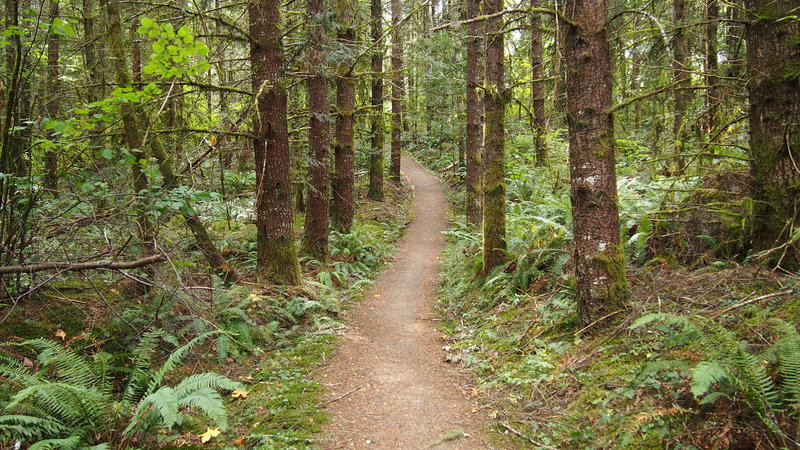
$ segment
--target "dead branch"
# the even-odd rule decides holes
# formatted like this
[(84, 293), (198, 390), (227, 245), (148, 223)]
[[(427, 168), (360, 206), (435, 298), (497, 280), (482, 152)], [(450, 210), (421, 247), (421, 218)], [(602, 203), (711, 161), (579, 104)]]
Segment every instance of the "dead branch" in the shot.
[(132, 261), (121, 261), (105, 260), (91, 261), (79, 263), (59, 262), (47, 262), (35, 263), (24, 265), (0, 266), (0, 274), (31, 273), (50, 270), (69, 271), (76, 271), (102, 269), (111, 269), (116, 270), (133, 269), (148, 265), (165, 261), (166, 257), (163, 255), (154, 255)]

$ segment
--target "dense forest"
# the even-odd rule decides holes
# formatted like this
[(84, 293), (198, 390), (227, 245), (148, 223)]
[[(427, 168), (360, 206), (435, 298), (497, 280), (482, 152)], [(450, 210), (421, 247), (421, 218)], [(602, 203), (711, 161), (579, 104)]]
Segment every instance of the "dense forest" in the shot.
[(800, 4), (795, 0), (291, 0), (3, 0), (0, 73), (0, 447), (5, 448), (800, 448)]

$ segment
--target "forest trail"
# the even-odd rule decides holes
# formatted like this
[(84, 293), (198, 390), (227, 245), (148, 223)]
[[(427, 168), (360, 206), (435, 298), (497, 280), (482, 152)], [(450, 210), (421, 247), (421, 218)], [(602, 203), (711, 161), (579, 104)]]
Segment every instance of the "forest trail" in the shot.
[[(326, 427), (324, 440), (320, 443), (322, 448), (451, 449), (488, 448), (482, 438), (485, 434), (478, 408), (467, 396), (461, 385), (457, 368), (444, 362), (441, 341), (432, 317), (431, 307), (436, 297), (438, 258), (443, 245), (442, 231), (447, 229), (445, 188), (441, 182), (413, 160), (404, 156), (402, 162), (403, 171), (414, 189), (414, 218), (401, 242), (397, 259), (378, 279), (376, 284), (354, 313), (339, 348), (321, 369), (320, 380), (332, 390), (326, 397), (326, 405), (334, 420)], [(471, 436), (452, 439), (455, 435), (462, 436), (456, 429)]]

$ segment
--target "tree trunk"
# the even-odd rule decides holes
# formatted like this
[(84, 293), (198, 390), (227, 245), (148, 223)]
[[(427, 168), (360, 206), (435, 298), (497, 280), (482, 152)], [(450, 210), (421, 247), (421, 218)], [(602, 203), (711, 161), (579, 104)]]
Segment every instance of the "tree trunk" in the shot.
[[(133, 209), (135, 213), (137, 232), (146, 256), (155, 253), (154, 234), (154, 225), (150, 217), (147, 213), (146, 194), (142, 194), (148, 189), (148, 182), (142, 166), (138, 164), (132, 164), (132, 173), (135, 203)], [(131, 86), (130, 76), (123, 41), (119, 8), (119, 0), (109, 0), (106, 7), (110, 49), (114, 62), (116, 83), (119, 88), (127, 88)], [(139, 161), (148, 159), (142, 149), (143, 143), (139, 133), (140, 129), (129, 102), (120, 103), (124, 137), (130, 152)], [(153, 266), (145, 266), (142, 270), (147, 280), (152, 280), (155, 274)], [(139, 293), (145, 293), (149, 288), (149, 283), (139, 283)]]
[[(61, 99), (59, 94), (60, 86), (59, 79), (60, 75), (59, 66), (59, 47), (60, 43), (59, 34), (51, 30), (48, 37), (48, 48), (47, 83), (48, 101), (46, 109), (49, 117), (54, 120), (58, 119), (59, 111), (59, 106)], [(45, 174), (43, 182), (44, 188), (55, 195), (57, 192), (58, 170), (57, 159), (57, 152), (52, 149), (47, 149), (45, 156)], [(50, 5), (50, 23), (52, 24), (59, 15), (59, 2), (53, 1)], [(59, 138), (51, 133), (50, 139), (57, 139)]]
[[(485, 106), (486, 123), (484, 153), (483, 221), (483, 273), (486, 274), (498, 265), (506, 262), (505, 219), (505, 199), (506, 195), (504, 150), (505, 128), (505, 107), (510, 98), (510, 91), (504, 84), (504, 52), (503, 19), (501, 15), (486, 21), (486, 89), (488, 97)], [(503, 10), (502, 0), (485, 0), (485, 14), (490, 15)]]
[[(333, 191), (333, 211), (332, 218), (333, 226), (338, 232), (349, 233), (352, 227), (355, 208), (354, 175), (354, 154), (355, 150), (354, 125), (354, 118), (356, 87), (355, 82), (354, 67), (352, 59), (348, 58), (341, 63), (336, 81), (336, 107), (337, 111), (336, 130), (336, 139), (334, 149), (334, 173), (332, 185)], [(338, 39), (341, 44), (348, 47), (354, 47), (356, 39), (356, 31), (355, 26), (356, 14), (353, 8), (353, 4), (348, 0), (339, 0), (337, 7), (340, 11), (341, 26), (346, 26), (338, 32)]]
[[(103, 20), (97, 21), (97, 17), (101, 14), (100, 8), (95, 9), (93, 0), (84, 0), (82, 5), (84, 42), (83, 51), (85, 72), (87, 76), (88, 84), (86, 94), (86, 101), (90, 103), (100, 100), (105, 94), (105, 79), (104, 60), (100, 60), (98, 47), (102, 47), (104, 41), (97, 38), (104, 34), (96, 28), (102, 28)], [(90, 146), (97, 149), (102, 143), (101, 130), (95, 129), (89, 131), (90, 137)], [(101, 157), (97, 157), (94, 162), (98, 166), (104, 166), (109, 162)]]
[(384, 195), (384, 157), (383, 150), (385, 139), (383, 104), (383, 70), (384, 48), (380, 40), (383, 31), (382, 22), (382, 0), (371, 0), (371, 35), (374, 47), (371, 59), (372, 80), (371, 85), (371, 105), (372, 109), (371, 120), (371, 152), (369, 158), (369, 185), (367, 197), (376, 201), (383, 201)]
[[(143, 140), (141, 133), (145, 119), (133, 111), (125, 102), (121, 106), (124, 134), (129, 151), (141, 159), (146, 159), (147, 154), (141, 150), (144, 146), (149, 145), (155, 158), (159, 165), (159, 171), (163, 177), (165, 190), (177, 187), (179, 183), (168, 157), (160, 140), (154, 139), (147, 145)], [(225, 282), (234, 282), (237, 278), (236, 271), (230, 267), (214, 243), (203, 223), (189, 205), (190, 210), (182, 213), (187, 226), (210, 266)], [(118, 0), (110, 0), (107, 7), (110, 44), (115, 63), (115, 71), (118, 87), (130, 87), (131, 83), (122, 41)], [(140, 201), (137, 207), (138, 226), (141, 240), (151, 247), (154, 237), (154, 225), (147, 216), (144, 201)], [(134, 165), (134, 187), (138, 194), (149, 187), (141, 166)], [(153, 270), (145, 267), (145, 271)]]
[(391, 57), (392, 73), (392, 98), (391, 102), (392, 118), (391, 149), (391, 157), (390, 178), (397, 182), (400, 180), (400, 167), (402, 143), (401, 140), (403, 128), (403, 106), (404, 94), (403, 59), (403, 36), (401, 30), (400, 24), (402, 12), (402, 6), (400, 0), (391, 0), (392, 34), (392, 53)]
[[(544, 64), (542, 42), (542, 28), (541, 13), (532, 12), (531, 15), (531, 64), (532, 70), (531, 99), (533, 123), (532, 122), (533, 137), (537, 166), (544, 166), (548, 165), (547, 158), (547, 147), (544, 139), (545, 127), (544, 94)], [(531, 8), (541, 8), (541, 0), (531, 0)]]
[(717, 86), (718, 82), (717, 74), (718, 68), (718, 54), (717, 27), (719, 19), (718, 0), (706, 0), (706, 17), (707, 23), (705, 29), (705, 45), (706, 53), (705, 58), (706, 62), (705, 67), (705, 80), (707, 88), (705, 97), (707, 114), (706, 133), (709, 139), (713, 137), (717, 127), (718, 117), (717, 119), (718, 90)]
[(581, 328), (599, 322), (624, 309), (629, 292), (625, 269), (625, 262), (620, 242), (616, 184), (613, 126), (612, 117), (609, 112), (612, 104), (612, 67), (607, 37), (606, 12), (607, 0), (572, 0), (566, 6), (566, 15), (575, 25), (563, 24), (565, 31), (565, 59), (567, 66), (567, 79), (570, 177), (571, 181), (571, 200), (573, 211), (574, 255), (577, 286), (578, 317)]
[(673, 0), (673, 24), (674, 30), (672, 46), (673, 56), (672, 67), (675, 86), (673, 90), (673, 102), (674, 112), (673, 135), (675, 140), (674, 153), (674, 160), (677, 166), (678, 173), (683, 169), (686, 141), (689, 135), (687, 131), (686, 115), (689, 102), (689, 93), (688, 89), (690, 80), (689, 65), (689, 39), (686, 31), (687, 21), (687, 7), (686, 0)]
[[(784, 19), (796, 12), (797, 0), (746, 0), (745, 5), (751, 15), (746, 26), (748, 78), (750, 128), (751, 168), (755, 200), (753, 244), (756, 250), (765, 250), (778, 246), (787, 241), (798, 226), (798, 199), (800, 195), (800, 170), (797, 165), (800, 158), (800, 49), (797, 44), (800, 33), (800, 20)], [(784, 256), (782, 251), (773, 253), (774, 259), (783, 258), (783, 266), (794, 270), (800, 263), (800, 246), (796, 242)]]
[(280, 23), (280, 4), (278, 0), (250, 0), (248, 7), (250, 22), (249, 30), (251, 37), (250, 54), (252, 73), (252, 89), (256, 94), (257, 110), (254, 119), (254, 148), (256, 167), (257, 264), (258, 270), (264, 280), (277, 284), (294, 285), (300, 283), (300, 272), (293, 227), (292, 192), (290, 178), (290, 152), (287, 119), (287, 98), (284, 74), (283, 50)]
[[(484, 37), (482, 31), (482, 23), (477, 21), (468, 24), (468, 30), (466, 46), (466, 171), (465, 189), (466, 193), (466, 222), (480, 229), (482, 221), (482, 160), (484, 132), (482, 119), (483, 113), (482, 91), (484, 78), (483, 61), (483, 55)], [(469, 19), (481, 15), (480, 8), (481, 0), (468, 0), (467, 6)]]
[(311, 75), (308, 81), (309, 135), (309, 184), (304, 233), (302, 247), (303, 253), (308, 254), (324, 264), (328, 262), (329, 210), (329, 156), (330, 132), (329, 119), (330, 115), (325, 46), (326, 42), (326, 34), (324, 20), (326, 9), (324, 0), (309, 0), (307, 4), (310, 21), (310, 43), (307, 60)]

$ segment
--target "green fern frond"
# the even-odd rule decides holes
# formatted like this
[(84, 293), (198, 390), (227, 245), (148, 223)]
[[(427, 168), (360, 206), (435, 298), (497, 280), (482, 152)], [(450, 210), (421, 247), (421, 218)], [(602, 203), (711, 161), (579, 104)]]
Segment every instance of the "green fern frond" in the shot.
[(155, 329), (144, 333), (140, 341), (133, 351), (133, 361), (126, 386), (123, 391), (123, 402), (135, 405), (141, 398), (145, 396), (149, 386), (152, 373), (152, 362), (156, 351), (161, 340), (179, 347), (177, 339), (172, 335), (160, 329)]
[(174, 389), (176, 398), (180, 400), (192, 394), (197, 391), (204, 389), (210, 389), (217, 390), (221, 389), (231, 391), (238, 389), (244, 389), (242, 384), (222, 375), (214, 373), (204, 373), (192, 375), (181, 381)]
[(43, 379), (37, 374), (31, 373), (31, 371), (20, 362), (12, 359), (8, 359), (0, 363), (0, 377), (6, 378), (8, 382), (19, 385), (21, 387), (28, 387), (43, 382)]
[(780, 380), (780, 384), (783, 396), (784, 408), (791, 410), (800, 411), (800, 335), (794, 325), (779, 319), (775, 319), (771, 321), (774, 329), (780, 336), (770, 349), (770, 353), (774, 362), (778, 364)]
[(180, 365), (191, 349), (201, 344), (209, 338), (223, 333), (222, 331), (216, 330), (197, 336), (186, 344), (173, 351), (159, 370), (151, 377), (145, 396), (150, 394), (156, 390), (161, 384), (165, 376)]
[(179, 407), (192, 407), (202, 411), (214, 424), (223, 430), (227, 428), (227, 414), (221, 396), (215, 390), (208, 388), (202, 388), (195, 391), (178, 402)]
[(97, 381), (93, 368), (86, 358), (72, 350), (55, 341), (42, 338), (23, 341), (20, 345), (30, 347), (36, 350), (38, 354), (37, 361), (45, 368), (54, 370), (58, 378), (65, 383), (86, 387), (94, 385)]
[(111, 398), (94, 389), (57, 382), (39, 384), (25, 388), (16, 393), (6, 407), (6, 411), (15, 411), (28, 412), (27, 405), (31, 401), (39, 411), (46, 411), (49, 416), (58, 420), (66, 425), (95, 427), (106, 413), (105, 406), (110, 402)]
[(692, 371), (691, 382), (691, 391), (694, 396), (698, 398), (706, 394), (714, 384), (724, 381), (729, 380), (730, 375), (726, 369), (717, 361), (704, 361), (697, 364)]
[(137, 406), (131, 419), (130, 423), (123, 432), (123, 436), (128, 436), (145, 431), (156, 422), (165, 427), (170, 428), (179, 422), (180, 414), (178, 410), (178, 404), (174, 394), (174, 390), (168, 386), (162, 386), (160, 389), (142, 399)]
[(49, 450), (53, 449), (64, 450), (68, 450), (75, 449), (83, 443), (83, 440), (81, 436), (72, 436), (65, 438), (59, 438), (43, 440), (35, 443), (28, 450)]
[(58, 434), (68, 431), (67, 427), (56, 421), (38, 417), (26, 415), (13, 415), (8, 415), (0, 416), (0, 441), (21, 440), (29, 440), (40, 439), (45, 436)]

